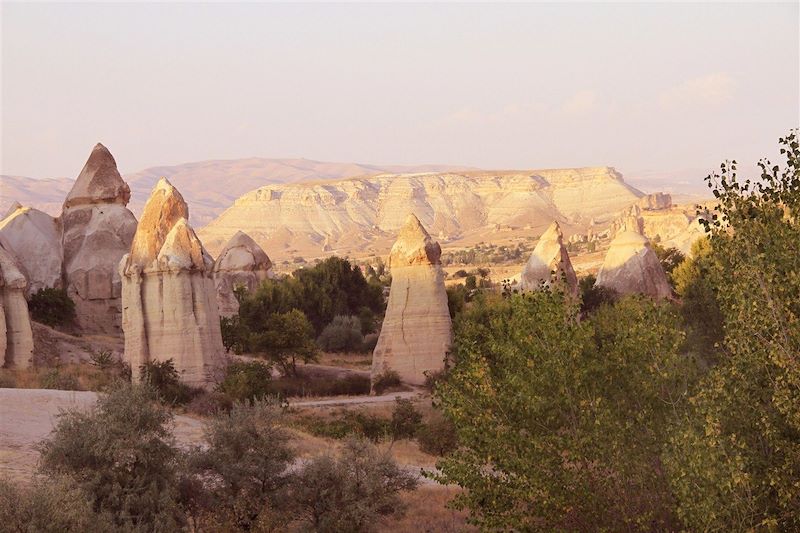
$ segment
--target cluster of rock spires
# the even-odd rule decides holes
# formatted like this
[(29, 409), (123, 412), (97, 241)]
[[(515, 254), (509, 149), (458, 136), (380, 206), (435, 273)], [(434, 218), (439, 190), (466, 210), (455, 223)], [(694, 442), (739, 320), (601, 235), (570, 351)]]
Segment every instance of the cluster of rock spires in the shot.
[(148, 362), (172, 359), (183, 381), (194, 386), (208, 384), (224, 362), (219, 317), (212, 274), (213, 261), (188, 223), (188, 207), (181, 195), (167, 180), (162, 178), (156, 186), (146, 204), (129, 251), (119, 263), (119, 272), (122, 279), (122, 324), (125, 340), (125, 358), (131, 366), (134, 378), (138, 380), (141, 366)]
[(216, 288), (220, 315), (227, 317), (237, 315), (239, 308), (239, 303), (235, 296), (234, 289), (239, 286), (244, 287), (247, 291), (252, 292), (265, 280), (273, 277), (272, 262), (262, 248), (249, 236), (239, 230), (227, 243), (218, 256), (213, 268), (213, 276)]
[(441, 250), (439, 243), (433, 241), (416, 216), (411, 214), (407, 218), (391, 250), (388, 261), (392, 276), (392, 282), (385, 317), (373, 355), (372, 376), (373, 380), (390, 370), (396, 372), (404, 383), (415, 385), (424, 385), (427, 375), (443, 369), (451, 341), (451, 323), (440, 260)]
[(533, 251), (521, 274), (520, 285), (522, 290), (535, 290), (545, 286), (563, 284), (567, 292), (573, 295), (577, 295), (578, 289), (578, 280), (570, 260), (564, 241), (562, 232), (558, 222), (554, 221), (541, 237)]
[[(596, 280), (596, 286), (609, 288), (620, 294), (642, 294), (657, 298), (669, 298), (672, 291), (664, 271), (656, 254), (642, 230), (643, 226), (638, 207), (634, 206), (618, 223), (616, 236), (612, 241)], [(543, 234), (523, 270), (520, 279), (520, 289), (525, 290), (535, 290), (554, 285), (561, 284), (569, 294), (578, 295), (577, 277), (571, 264), (558, 222), (554, 222)]]
[(32, 332), (25, 293), (27, 282), (13, 256), (0, 244), (0, 362), (5, 366), (13, 366), (17, 368), (26, 368), (32, 364), (33, 352), (33, 341)]
[(117, 268), (120, 258), (129, 250), (136, 226), (136, 218), (126, 207), (130, 198), (130, 189), (119, 174), (114, 158), (102, 144), (97, 144), (91, 154), (64, 203), (61, 216), (63, 257), (63, 278), (68, 295), (75, 302), (77, 324), (83, 331), (110, 334), (119, 333), (121, 307), (121, 286)]

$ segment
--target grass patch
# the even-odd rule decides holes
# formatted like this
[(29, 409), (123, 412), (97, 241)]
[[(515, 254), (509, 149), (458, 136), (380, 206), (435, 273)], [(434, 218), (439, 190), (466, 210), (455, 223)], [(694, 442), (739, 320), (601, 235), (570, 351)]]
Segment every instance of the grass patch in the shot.
[(5, 388), (36, 389), (51, 389), (101, 392), (106, 390), (115, 382), (120, 380), (129, 381), (129, 373), (124, 365), (115, 365), (104, 369), (89, 363), (79, 363), (77, 364), (66, 364), (53, 367), (33, 367), (25, 369), (4, 368), (0, 369), (0, 387)]

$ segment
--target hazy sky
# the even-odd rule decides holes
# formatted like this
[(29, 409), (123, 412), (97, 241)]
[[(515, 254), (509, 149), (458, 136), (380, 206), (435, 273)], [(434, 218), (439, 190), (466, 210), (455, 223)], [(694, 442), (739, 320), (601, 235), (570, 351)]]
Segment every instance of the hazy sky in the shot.
[(800, 124), (800, 54), (798, 4), (579, 4), (491, 5), (61, 4), (2, 4), (2, 173), (35, 177), (76, 176), (95, 141), (110, 147), (123, 172), (190, 161), (261, 156), (375, 163), (449, 163), (491, 168), (525, 168), (614, 165), (628, 176), (701, 176), (727, 157), (749, 162), (774, 153), (777, 138)]

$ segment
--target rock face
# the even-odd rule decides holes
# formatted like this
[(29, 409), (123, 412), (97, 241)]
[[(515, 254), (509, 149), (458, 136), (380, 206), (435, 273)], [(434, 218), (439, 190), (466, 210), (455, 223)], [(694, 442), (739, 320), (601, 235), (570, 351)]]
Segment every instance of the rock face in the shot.
[(262, 248), (246, 234), (240, 231), (230, 239), (217, 258), (213, 268), (213, 275), (216, 287), (217, 302), (221, 316), (230, 316), (238, 314), (239, 304), (234, 294), (234, 287), (243, 286), (252, 293), (265, 280), (272, 277), (272, 262)]
[(668, 209), (672, 207), (672, 199), (670, 194), (660, 192), (648, 194), (640, 198), (637, 205), (644, 210), (657, 210)]
[(373, 380), (388, 370), (396, 371), (404, 383), (415, 385), (424, 385), (426, 373), (442, 370), (451, 341), (451, 322), (440, 262), (441, 249), (438, 243), (433, 241), (414, 214), (408, 216), (391, 250), (388, 263), (393, 278), (385, 318), (373, 356), (372, 373)]
[(218, 311), (212, 274), (213, 261), (188, 223), (188, 207), (180, 194), (165, 178), (157, 184), (146, 204), (129, 252), (120, 262), (120, 273), (122, 277), (122, 326), (125, 336), (125, 358), (130, 363), (135, 379), (139, 378), (139, 366), (149, 361), (163, 361), (172, 358), (183, 382), (201, 386), (209, 384), (224, 363)]
[(523, 290), (537, 290), (544, 284), (548, 286), (555, 283), (564, 283), (567, 292), (576, 296), (578, 289), (578, 280), (569, 257), (558, 222), (554, 221), (545, 233), (540, 238), (521, 274), (520, 285)]
[(521, 229), (527, 227), (544, 230), (555, 219), (584, 226), (593, 216), (599, 222), (610, 222), (614, 213), (637, 202), (642, 193), (626, 184), (619, 173), (609, 167), (568, 169), (389, 174), (324, 182), (297, 183), (265, 186), (243, 195), (219, 217), (199, 231), (212, 253), (218, 251), (236, 231), (243, 230), (265, 249), (270, 250), (273, 260), (286, 257), (286, 250), (296, 250), (299, 255), (315, 255), (324, 246), (339, 254), (376, 247), (388, 249), (408, 212), (414, 213), (431, 233), (449, 239), (490, 236), (497, 231), (492, 228)]
[(26, 368), (32, 365), (33, 351), (33, 337), (27, 303), (25, 297), (27, 281), (10, 252), (0, 245), (0, 359), (5, 367)]
[(621, 232), (613, 239), (597, 278), (596, 285), (612, 289), (622, 294), (640, 293), (657, 298), (668, 298), (671, 294), (671, 288), (657, 256), (650, 246), (649, 240), (638, 231), (626, 230)]
[(17, 259), (17, 264), (28, 281), (28, 295), (46, 287), (62, 288), (62, 266), (63, 258), (60, 221), (41, 211), (28, 207), (19, 206), (9, 212), (0, 223), (0, 243)]
[(118, 271), (119, 261), (129, 249), (136, 227), (136, 218), (126, 207), (130, 197), (130, 190), (118, 172), (114, 158), (102, 144), (97, 143), (64, 203), (61, 219), (63, 230), (63, 267), (65, 286), (70, 297), (76, 303), (76, 319), (82, 330), (89, 333), (119, 334), (121, 313), (121, 283)]

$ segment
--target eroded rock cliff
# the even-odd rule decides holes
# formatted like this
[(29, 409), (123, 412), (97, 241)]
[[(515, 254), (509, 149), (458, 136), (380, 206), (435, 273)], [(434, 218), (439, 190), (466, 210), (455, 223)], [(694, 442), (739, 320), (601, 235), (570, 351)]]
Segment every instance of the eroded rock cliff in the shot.
[(94, 148), (65, 201), (61, 215), (63, 254), (63, 269), (65, 285), (70, 298), (75, 302), (77, 323), (84, 332), (93, 333), (118, 334), (120, 330), (121, 310), (121, 283), (118, 271), (118, 264), (123, 255), (129, 251), (136, 225), (136, 218), (126, 207), (130, 197), (130, 190), (118, 172), (115, 160), (109, 151), (101, 144), (97, 144)]
[(239, 305), (233, 290), (238, 286), (242, 286), (250, 292), (255, 291), (263, 281), (272, 277), (272, 262), (262, 248), (251, 238), (239, 230), (228, 242), (218, 256), (213, 268), (213, 275), (216, 287), (217, 300), (220, 316), (231, 316), (238, 313)]
[(17, 204), (0, 223), (0, 241), (15, 257), (20, 268), (28, 281), (27, 293), (32, 294), (43, 288), (49, 287), (62, 288), (62, 267), (63, 257), (60, 221), (39, 210)]
[(27, 303), (25, 297), (27, 282), (14, 257), (6, 248), (0, 245), (0, 361), (5, 367), (26, 368), (32, 365), (33, 353), (33, 337)]
[(120, 261), (120, 273), (122, 277), (122, 326), (125, 336), (125, 358), (130, 364), (135, 378), (139, 379), (139, 367), (149, 361), (163, 361), (171, 358), (183, 381), (193, 385), (204, 386), (213, 381), (224, 362), (218, 311), (212, 274), (213, 261), (188, 223), (188, 207), (179, 192), (166, 180), (162, 179), (157, 184), (145, 206), (128, 254)]
[(558, 222), (554, 221), (545, 233), (540, 238), (522, 272), (520, 280), (520, 286), (522, 290), (537, 290), (544, 285), (563, 284), (567, 293), (575, 295), (578, 290), (578, 281), (565, 245), (562, 232)]
[(391, 250), (388, 262), (393, 278), (385, 318), (373, 356), (372, 371), (373, 381), (388, 370), (396, 371), (403, 382), (414, 385), (425, 384), (426, 374), (444, 369), (445, 360), (451, 341), (451, 322), (440, 262), (441, 250), (439, 244), (433, 241), (416, 216), (411, 214), (407, 218)]

